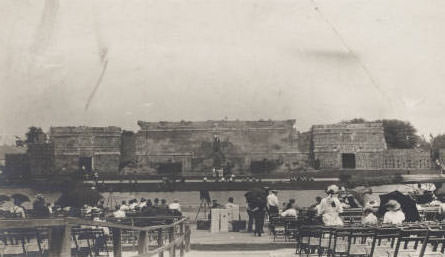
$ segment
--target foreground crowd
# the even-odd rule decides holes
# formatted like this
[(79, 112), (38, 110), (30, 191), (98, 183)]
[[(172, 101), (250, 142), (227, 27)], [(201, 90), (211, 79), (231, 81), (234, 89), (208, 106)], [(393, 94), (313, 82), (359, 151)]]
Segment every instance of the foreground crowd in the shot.
[(246, 193), (248, 221), (248, 231), (260, 236), (264, 232), (263, 228), (266, 218), (272, 224), (274, 219), (291, 218), (305, 220), (312, 224), (328, 226), (344, 226), (344, 212), (353, 209), (359, 210), (361, 214), (360, 223), (363, 225), (377, 225), (381, 224), (396, 225), (400, 225), (405, 222), (413, 222), (420, 221), (420, 211), (426, 206), (435, 206), (437, 209), (437, 220), (445, 213), (445, 205), (434, 197), (432, 191), (424, 190), (420, 198), (423, 199), (428, 198), (428, 201), (423, 200), (417, 201), (416, 197), (409, 195), (405, 195), (397, 191), (380, 196), (373, 194), (371, 189), (366, 189), (361, 196), (352, 193), (344, 188), (340, 188), (335, 185), (331, 185), (326, 190), (326, 195), (323, 197), (317, 195), (315, 203), (310, 206), (305, 208), (300, 208), (294, 199), (290, 199), (283, 203), (279, 201), (279, 192), (265, 187), (262, 193), (261, 190)]
[(86, 218), (91, 219), (118, 218), (122, 218), (134, 216), (146, 216), (150, 217), (157, 216), (182, 216), (181, 207), (178, 200), (168, 203), (167, 200), (155, 198), (154, 200), (142, 198), (139, 200), (133, 199), (128, 202), (124, 200), (119, 204), (115, 204), (114, 208), (105, 205), (104, 199), (100, 199), (97, 203), (92, 205), (84, 204), (80, 207), (72, 206), (62, 206), (49, 202), (42, 194), (37, 194), (32, 204), (32, 208), (25, 208), (23, 203), (30, 201), (28, 197), (24, 196), (13, 198), (5, 198), (0, 201), (0, 218), (36, 218), (59, 217), (65, 217), (65, 216)]

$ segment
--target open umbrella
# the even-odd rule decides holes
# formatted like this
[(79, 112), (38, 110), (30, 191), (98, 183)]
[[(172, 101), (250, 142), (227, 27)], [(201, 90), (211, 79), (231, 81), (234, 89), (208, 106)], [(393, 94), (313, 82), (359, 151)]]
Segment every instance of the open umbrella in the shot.
[(415, 200), (414, 200), (409, 196), (403, 194), (398, 191), (394, 191), (388, 194), (380, 195), (380, 206), (377, 212), (379, 216), (383, 216), (386, 210), (386, 203), (390, 200), (395, 200), (400, 203), (401, 206), (401, 210), (404, 212), (405, 216), (405, 221), (410, 222), (420, 221), (420, 216), (418, 211), (417, 208)]
[(65, 189), (60, 197), (55, 203), (64, 207), (69, 206), (79, 208), (86, 204), (93, 206), (98, 202), (98, 200), (102, 199), (103, 197), (98, 191), (91, 188), (84, 184), (80, 183)]
[(30, 201), (30, 198), (26, 195), (18, 193), (16, 194), (14, 194), (10, 197), (14, 199), (14, 201), (21, 203), (28, 202)]

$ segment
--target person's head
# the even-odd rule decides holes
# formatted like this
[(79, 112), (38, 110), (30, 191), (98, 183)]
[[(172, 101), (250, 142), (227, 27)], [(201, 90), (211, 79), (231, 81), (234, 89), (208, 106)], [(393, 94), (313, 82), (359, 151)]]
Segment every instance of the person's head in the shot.
[(401, 207), (399, 202), (395, 200), (389, 200), (385, 205), (387, 210), (390, 211), (396, 211), (400, 210)]
[(122, 202), (122, 205), (126, 205), (126, 201), (124, 199)]
[(119, 210), (121, 206), (118, 204), (115, 206), (115, 210)]
[(276, 195), (278, 195), (278, 191), (276, 190), (271, 190), (272, 193)]
[(294, 204), (296, 202), (295, 199), (291, 198), (290, 200), (289, 198), (289, 204)]
[(159, 204), (159, 199), (157, 198), (154, 199), (154, 204), (157, 204), (155, 205)]
[(326, 191), (327, 194), (332, 195), (336, 194), (340, 191), (339, 190), (338, 186), (334, 185), (332, 185), (328, 187)]
[(166, 204), (167, 203), (166, 199), (162, 199), (161, 202), (161, 204)]
[(229, 197), (228, 200), (229, 203), (233, 203), (234, 202), (234, 198), (233, 197)]
[(323, 198), (319, 196), (318, 195), (315, 199), (317, 203), (320, 203), (322, 199)]
[(174, 199), (173, 203), (174, 202), (175, 203), (179, 203), (179, 200), (178, 199)]
[(366, 207), (363, 211), (364, 216), (367, 216), (372, 213), (373, 214), (374, 214), (374, 210), (370, 207)]

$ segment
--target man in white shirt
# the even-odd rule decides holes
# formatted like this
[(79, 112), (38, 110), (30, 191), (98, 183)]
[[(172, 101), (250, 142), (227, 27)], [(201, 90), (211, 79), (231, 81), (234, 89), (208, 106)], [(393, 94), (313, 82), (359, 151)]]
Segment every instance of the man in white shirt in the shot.
[(278, 191), (276, 190), (271, 190), (268, 196), (267, 197), (267, 206), (269, 213), (270, 217), (278, 216), (279, 212), (279, 201), (277, 195), (278, 195)]
[(126, 214), (124, 210), (123, 211), (121, 207), (123, 207), (118, 205), (117, 204), (116, 209), (113, 213), (113, 217), (118, 218), (122, 218), (126, 217)]
[(238, 219), (239, 213), (239, 206), (236, 204), (234, 204), (234, 199), (233, 197), (229, 197), (228, 201), (225, 205), (224, 207), (229, 210), (229, 220), (231, 220)]
[(180, 212), (181, 212), (181, 207), (178, 200), (175, 199), (173, 202), (174, 203), (169, 204), (168, 208), (171, 210), (176, 210)]
[(290, 207), (286, 210), (281, 213), (281, 216), (284, 217), (297, 217), (298, 215), (298, 214), (295, 203), (292, 203)]

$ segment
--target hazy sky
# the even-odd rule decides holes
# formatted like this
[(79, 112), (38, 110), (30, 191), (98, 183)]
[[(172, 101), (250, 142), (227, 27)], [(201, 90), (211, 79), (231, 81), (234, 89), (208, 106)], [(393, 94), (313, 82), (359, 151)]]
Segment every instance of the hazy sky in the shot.
[[(358, 117), (370, 119), (397, 118), (411, 121), (421, 132), (427, 134), (445, 132), (445, 35), (445, 0), (314, 0), (190, 0), (0, 0), (0, 135), (22, 134), (29, 125), (38, 125), (46, 129), (51, 125), (115, 125), (130, 129), (138, 129), (135, 121), (232, 119), (297, 119), (297, 129), (306, 130), (311, 124), (328, 123)], [(103, 76), (87, 110), (85, 106), (102, 72)]]

